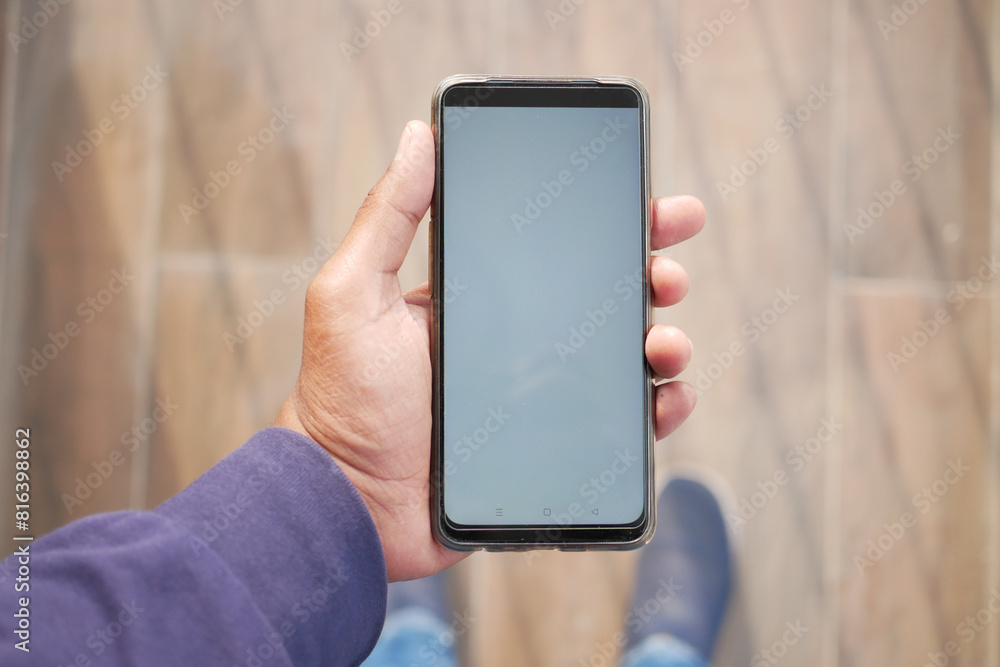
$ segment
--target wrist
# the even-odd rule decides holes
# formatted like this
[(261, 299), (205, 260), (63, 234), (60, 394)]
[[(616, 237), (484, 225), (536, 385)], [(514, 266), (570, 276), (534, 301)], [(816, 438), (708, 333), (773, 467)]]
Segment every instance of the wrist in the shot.
[(375, 511), (379, 505), (373, 502), (366, 488), (365, 481), (366, 477), (356, 468), (347, 463), (342, 456), (336, 455), (330, 445), (323, 439), (318, 438), (309, 432), (299, 415), (296, 396), (294, 393), (286, 399), (273, 423), (274, 427), (287, 429), (302, 435), (315, 443), (328, 454), (335, 464), (355, 489), (376, 528), (376, 532), (382, 537), (382, 530), (380, 518)]
[(288, 397), (282, 405), (277, 416), (272, 425), (278, 427), (289, 429), (307, 437), (315, 441), (307, 432), (298, 416), (298, 413), (294, 405), (294, 395)]

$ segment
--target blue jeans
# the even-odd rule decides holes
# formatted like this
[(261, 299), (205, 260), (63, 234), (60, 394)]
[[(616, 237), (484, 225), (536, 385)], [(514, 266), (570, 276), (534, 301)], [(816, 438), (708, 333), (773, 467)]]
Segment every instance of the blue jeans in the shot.
[(708, 662), (690, 645), (669, 635), (660, 634), (650, 636), (634, 647), (623, 657), (622, 667), (708, 667)]
[(457, 660), (454, 648), (455, 638), (448, 626), (436, 616), (420, 608), (410, 607), (391, 614), (387, 618), (381, 635), (373, 651), (363, 664), (366, 667), (457, 667)]
[[(392, 614), (387, 618), (383, 631), (375, 648), (363, 665), (367, 667), (457, 667), (457, 659), (454, 648), (455, 638), (448, 626), (439, 618), (419, 608), (408, 608)], [(653, 635), (631, 649), (623, 658), (622, 667), (708, 667), (707, 661), (688, 644), (668, 635)]]

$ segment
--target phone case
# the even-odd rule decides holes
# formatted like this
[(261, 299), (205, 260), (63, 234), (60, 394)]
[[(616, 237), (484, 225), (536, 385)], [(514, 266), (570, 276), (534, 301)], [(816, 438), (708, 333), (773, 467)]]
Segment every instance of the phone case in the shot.
[(628, 77), (606, 76), (588, 77), (584, 76), (554, 77), (478, 75), (453, 75), (440, 82), (433, 93), (431, 126), (435, 139), (436, 161), (434, 194), (432, 199), (430, 225), (429, 269), (433, 324), (431, 351), (433, 374), (433, 426), (430, 479), (432, 531), (438, 542), (455, 551), (524, 551), (538, 549), (552, 549), (568, 551), (607, 550), (628, 550), (641, 547), (652, 538), (655, 528), (655, 505), (653, 439), (654, 391), (653, 374), (647, 363), (645, 367), (646, 442), (645, 447), (647, 466), (645, 502), (646, 521), (643, 532), (630, 540), (604, 539), (578, 541), (562, 535), (562, 531), (556, 529), (557, 536), (545, 535), (543, 539), (532, 538), (530, 534), (542, 532), (535, 528), (519, 530), (524, 535), (512, 540), (463, 540), (454, 538), (448, 533), (442, 495), (444, 460), (440, 403), (442, 392), (438, 325), (443, 294), (436, 260), (443, 254), (437, 227), (438, 213), (443, 206), (438, 185), (442, 182), (443, 172), (441, 157), (442, 144), (441, 127), (444, 95), (452, 86), (475, 84), (502, 84), (534, 86), (579, 86), (609, 85), (629, 87), (636, 92), (640, 100), (642, 175), (640, 186), (646, 205), (643, 209), (645, 233), (643, 243), (646, 273), (643, 283), (644, 312), (643, 335), (648, 331), (653, 321), (649, 282), (650, 251), (649, 120), (649, 100), (647, 91), (639, 81)]

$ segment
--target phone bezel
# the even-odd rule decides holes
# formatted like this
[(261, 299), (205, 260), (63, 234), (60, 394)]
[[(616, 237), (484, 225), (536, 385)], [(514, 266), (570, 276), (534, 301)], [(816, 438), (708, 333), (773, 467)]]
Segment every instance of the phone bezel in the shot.
[[(443, 209), (443, 132), (446, 97), (466, 87), (475, 100), (494, 106), (537, 106), (606, 107), (594, 98), (612, 99), (619, 94), (636, 99), (640, 120), (641, 197), (645, 204), (641, 207), (643, 219), (642, 251), (646, 269), (643, 291), (644, 301), (642, 335), (647, 334), (653, 320), (649, 284), (650, 191), (649, 186), (649, 104), (647, 91), (638, 81), (625, 77), (548, 77), (459, 75), (447, 78), (438, 85), (432, 100), (432, 129), (435, 139), (435, 185), (431, 208), (429, 268), (432, 315), (431, 355), (433, 370), (432, 408), (431, 499), (432, 530), (437, 540), (452, 550), (468, 551), (482, 549), (494, 551), (541, 549), (582, 550), (622, 550), (640, 547), (651, 539), (655, 526), (655, 511), (653, 459), (653, 375), (648, 363), (644, 363), (645, 446), (644, 507), (641, 517), (635, 523), (624, 525), (557, 526), (552, 524), (468, 526), (451, 523), (444, 510), (443, 375), (442, 341), (443, 271), (443, 231), (439, 216)], [(545, 97), (546, 104), (518, 104), (519, 99)]]

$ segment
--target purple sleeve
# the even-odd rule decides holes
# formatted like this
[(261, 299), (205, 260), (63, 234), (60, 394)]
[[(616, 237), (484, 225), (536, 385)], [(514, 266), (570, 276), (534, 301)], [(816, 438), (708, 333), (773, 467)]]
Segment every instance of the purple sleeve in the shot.
[[(41, 665), (85, 667), (104, 665), (217, 665), (225, 667), (285, 667), (291, 665), (357, 665), (373, 648), (384, 621), (387, 583), (384, 559), (377, 531), (356, 489), (324, 450), (304, 436), (285, 429), (270, 428), (260, 432), (176, 496), (151, 512), (120, 512), (83, 518), (29, 545), (29, 592), (15, 592), (19, 554), (8, 557), (0, 571), (0, 665)], [(30, 654), (17, 649), (18, 598), (29, 596)]]

